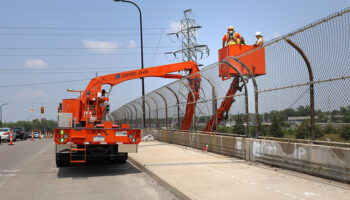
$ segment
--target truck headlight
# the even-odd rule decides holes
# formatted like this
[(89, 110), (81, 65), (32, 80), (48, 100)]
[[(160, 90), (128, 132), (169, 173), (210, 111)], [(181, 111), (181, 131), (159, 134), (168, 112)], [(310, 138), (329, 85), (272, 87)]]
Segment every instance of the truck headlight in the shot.
[(63, 143), (64, 141), (63, 137), (62, 139), (61, 137), (60, 142)]

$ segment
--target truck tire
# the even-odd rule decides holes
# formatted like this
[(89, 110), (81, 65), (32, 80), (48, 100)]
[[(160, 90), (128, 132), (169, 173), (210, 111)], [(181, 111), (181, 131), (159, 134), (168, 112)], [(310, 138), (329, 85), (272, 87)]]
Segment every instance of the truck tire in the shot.
[(118, 164), (125, 164), (127, 159), (128, 159), (128, 153), (126, 153), (119, 159), (118, 160)]
[(64, 167), (69, 166), (70, 161), (69, 158), (69, 154), (64, 154), (56, 153), (56, 167)]

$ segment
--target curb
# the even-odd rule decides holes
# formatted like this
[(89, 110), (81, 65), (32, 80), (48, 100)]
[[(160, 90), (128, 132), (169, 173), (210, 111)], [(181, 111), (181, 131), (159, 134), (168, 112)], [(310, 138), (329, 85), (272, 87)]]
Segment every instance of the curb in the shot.
[(159, 184), (172, 193), (178, 198), (182, 200), (191, 200), (191, 198), (173, 186), (168, 183), (150, 170), (141, 163), (137, 161), (129, 156), (128, 159), (129, 162), (134, 165), (142, 171), (149, 175), (152, 178), (159, 183)]

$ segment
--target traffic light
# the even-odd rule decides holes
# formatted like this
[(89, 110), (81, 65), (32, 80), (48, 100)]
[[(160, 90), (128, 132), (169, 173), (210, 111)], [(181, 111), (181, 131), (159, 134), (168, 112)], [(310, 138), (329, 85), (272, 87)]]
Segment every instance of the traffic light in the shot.
[(44, 114), (44, 108), (45, 107), (41, 106), (41, 114)]

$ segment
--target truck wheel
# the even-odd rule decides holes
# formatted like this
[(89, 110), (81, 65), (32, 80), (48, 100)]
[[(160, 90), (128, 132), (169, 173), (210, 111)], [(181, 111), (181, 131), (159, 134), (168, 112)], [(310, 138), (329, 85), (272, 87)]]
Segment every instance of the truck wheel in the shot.
[(68, 156), (65, 155), (67, 154), (63, 154), (56, 153), (56, 167), (64, 167), (69, 166), (69, 159), (68, 161), (69, 157), (69, 153), (68, 155), (67, 153)]
[(118, 159), (118, 164), (125, 164), (126, 163), (126, 159), (120, 159), (119, 161)]
[(123, 155), (118, 161), (119, 164), (125, 164), (127, 159), (128, 159), (128, 153), (127, 153), (123, 154)]

